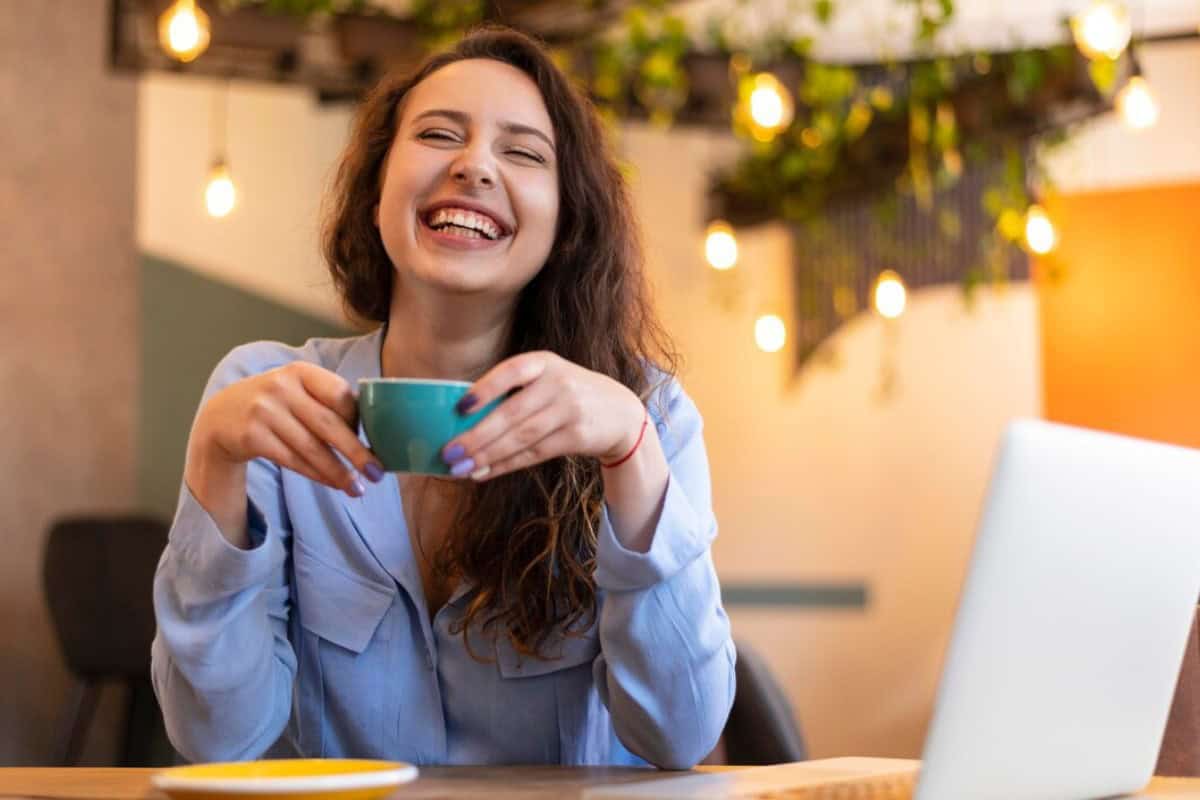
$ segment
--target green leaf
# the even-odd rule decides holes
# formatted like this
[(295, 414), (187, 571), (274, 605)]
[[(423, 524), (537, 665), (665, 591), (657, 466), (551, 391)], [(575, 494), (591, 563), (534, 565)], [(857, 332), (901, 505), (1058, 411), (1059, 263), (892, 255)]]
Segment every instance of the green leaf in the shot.
[(815, 0), (814, 5), (814, 12), (819, 22), (823, 25), (828, 25), (832, 20), (834, 13), (834, 5), (833, 0)]
[(1100, 92), (1106, 95), (1111, 94), (1115, 86), (1118, 72), (1117, 61), (1105, 58), (1090, 60), (1088, 67), (1090, 79)]

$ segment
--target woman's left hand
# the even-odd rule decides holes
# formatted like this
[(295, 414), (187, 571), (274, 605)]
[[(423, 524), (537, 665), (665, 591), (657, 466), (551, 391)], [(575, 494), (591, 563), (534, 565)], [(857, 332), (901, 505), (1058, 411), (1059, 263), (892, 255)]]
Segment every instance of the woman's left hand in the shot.
[(549, 351), (527, 352), (502, 361), (476, 381), (457, 407), (459, 413), (469, 413), (517, 389), (475, 426), (446, 445), (441, 454), (455, 476), (485, 480), (565, 455), (592, 455), (605, 464), (620, 459), (633, 448), (641, 433), (647, 411), (639, 398), (629, 389), (611, 377), (585, 369)]

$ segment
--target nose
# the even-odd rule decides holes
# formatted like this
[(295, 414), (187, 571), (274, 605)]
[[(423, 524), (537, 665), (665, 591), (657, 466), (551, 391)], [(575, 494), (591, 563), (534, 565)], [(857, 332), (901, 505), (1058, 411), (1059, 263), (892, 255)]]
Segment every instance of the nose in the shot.
[(460, 185), (475, 189), (490, 189), (495, 185), (496, 181), (493, 169), (486, 157), (477, 152), (474, 147), (463, 152), (462, 156), (452, 165), (451, 173), (454, 181)]

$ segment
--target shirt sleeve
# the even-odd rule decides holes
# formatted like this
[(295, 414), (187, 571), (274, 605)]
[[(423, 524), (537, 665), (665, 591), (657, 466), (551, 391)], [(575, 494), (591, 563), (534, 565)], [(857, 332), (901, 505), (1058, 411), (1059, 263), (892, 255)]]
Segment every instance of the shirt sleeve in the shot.
[[(260, 757), (279, 737), (289, 719), (296, 658), (287, 635), (290, 595), (286, 566), (290, 551), (291, 535), (278, 466), (258, 458), (247, 465), (247, 523), (252, 547), (245, 550), (235, 547), (221, 533), (214, 520), (183, 483), (169, 539), (157, 569), (152, 590), (157, 627), (151, 655), (153, 683), (171, 742), (182, 755), (193, 761), (245, 760)], [(228, 384), (271, 367), (253, 345), (236, 348), (217, 366), (205, 390), (201, 404)]]
[(596, 582), (604, 597), (599, 624), (601, 652), (594, 665), (595, 680), (621, 742), (632, 752), (658, 767), (687, 770), (714, 749), (729, 714), (735, 690), (735, 652), (710, 549), (718, 528), (712, 509), (710, 480), (699, 411), (676, 382), (665, 387), (665, 413), (659, 418), (652, 404), (651, 413), (670, 468), (669, 482), (648, 552), (629, 551), (617, 540), (606, 510), (602, 514), (597, 547)]

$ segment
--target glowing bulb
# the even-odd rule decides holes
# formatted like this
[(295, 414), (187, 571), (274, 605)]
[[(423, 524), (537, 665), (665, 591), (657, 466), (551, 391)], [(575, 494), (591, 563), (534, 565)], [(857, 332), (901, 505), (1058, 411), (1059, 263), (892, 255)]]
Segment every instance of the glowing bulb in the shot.
[(1057, 242), (1057, 234), (1053, 224), (1042, 207), (1035, 204), (1030, 206), (1026, 213), (1025, 226), (1025, 241), (1030, 250), (1040, 255), (1045, 255), (1053, 250)]
[(1117, 59), (1128, 45), (1131, 38), (1132, 29), (1128, 11), (1124, 4), (1110, 0), (1094, 0), (1088, 7), (1071, 18), (1071, 29), (1078, 48), (1090, 59), (1104, 58)]
[(756, 343), (760, 350), (769, 353), (777, 352), (783, 348), (786, 340), (786, 328), (782, 319), (775, 315), (762, 315), (755, 321), (755, 337)]
[(760, 73), (754, 77), (749, 99), (749, 114), (757, 130), (755, 135), (765, 134), (768, 138), (785, 129), (791, 123), (794, 113), (794, 105), (789, 92), (775, 76), (769, 73)]
[(735, 266), (738, 258), (738, 248), (733, 229), (726, 223), (722, 221), (711, 222), (706, 235), (705, 250), (707, 261), (716, 270), (727, 270)]
[(209, 180), (205, 191), (205, 202), (208, 213), (213, 217), (220, 218), (227, 216), (234, 208), (236, 204), (237, 192), (228, 167), (222, 162), (218, 162), (214, 166), (209, 176)]
[(1159, 116), (1159, 106), (1145, 79), (1139, 76), (1133, 76), (1126, 84), (1119, 93), (1116, 99), (1117, 108), (1123, 119), (1128, 126), (1135, 129), (1145, 129), (1155, 125)]
[(907, 292), (902, 279), (899, 274), (891, 270), (881, 272), (876, 282), (874, 292), (874, 301), (877, 312), (885, 318), (894, 319), (902, 315), (905, 309)]
[(160, 43), (165, 51), (174, 58), (184, 63), (191, 62), (207, 49), (210, 39), (210, 26), (207, 14), (195, 6), (195, 0), (177, 0), (159, 17), (158, 30)]

